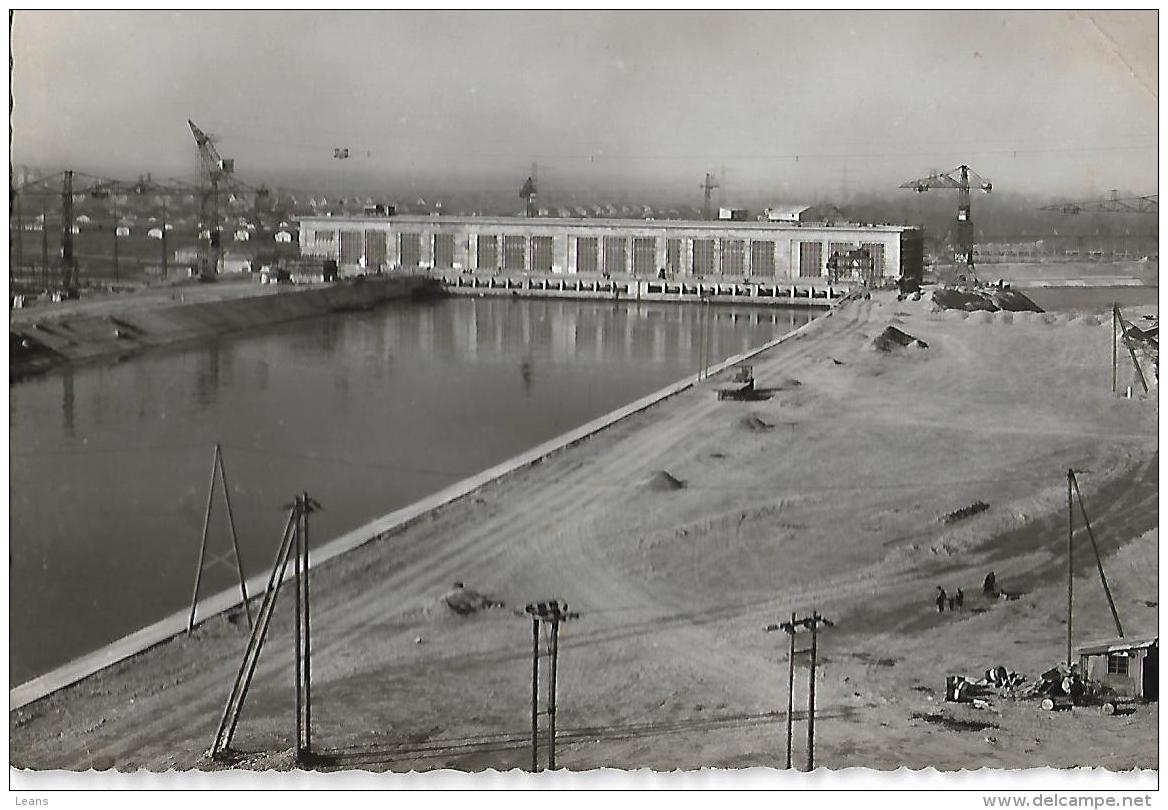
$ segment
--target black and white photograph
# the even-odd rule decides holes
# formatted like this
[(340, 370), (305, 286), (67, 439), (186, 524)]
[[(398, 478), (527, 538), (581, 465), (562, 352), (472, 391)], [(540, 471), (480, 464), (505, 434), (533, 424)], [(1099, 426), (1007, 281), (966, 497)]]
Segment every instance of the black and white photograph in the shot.
[[(1149, 808), (1159, 785), (1158, 8), (1127, 10), (488, 10), (9, 10), (9, 243), (8, 568), (9, 790), (19, 804), (88, 805), (89, 797), (54, 790), (737, 789), (903, 792), (903, 805), (1037, 806), (1060, 791)], [(954, 791), (922, 805), (918, 790)]]

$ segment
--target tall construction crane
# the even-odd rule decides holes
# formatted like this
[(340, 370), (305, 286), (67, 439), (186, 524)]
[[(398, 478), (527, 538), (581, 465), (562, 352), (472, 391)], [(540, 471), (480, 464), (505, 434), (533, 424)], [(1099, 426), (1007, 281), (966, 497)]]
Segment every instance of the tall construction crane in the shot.
[(198, 271), (201, 278), (214, 278), (219, 274), (222, 258), (222, 246), (219, 209), (219, 199), (220, 187), (228, 177), (234, 173), (234, 159), (223, 159), (219, 153), (212, 138), (196, 125), (193, 120), (187, 120), (198, 149), (200, 165), (199, 218), (208, 235), (205, 240), (201, 230), (198, 240)]
[(533, 176), (529, 176), (523, 185), (520, 191), (520, 197), (525, 199), (526, 205), (526, 217), (530, 218), (536, 216), (537, 210), (536, 204), (537, 198), (537, 190), (535, 181)]
[(710, 211), (711, 195), (713, 190), (720, 186), (715, 182), (713, 173), (707, 172), (703, 183), (700, 187), (704, 191), (703, 211), (703, 219), (710, 220)]
[(944, 173), (934, 172), (927, 177), (902, 183), (899, 188), (912, 189), (920, 193), (935, 189), (953, 189), (958, 191), (959, 199), (956, 222), (957, 226), (956, 230), (959, 249), (965, 254), (967, 267), (970, 274), (976, 279), (974, 263), (974, 234), (972, 222), (971, 199), (971, 190), (976, 189), (988, 193), (992, 191), (992, 184), (967, 165), (963, 164), (952, 170)]
[(199, 233), (198, 249), (199, 277), (207, 280), (217, 277), (222, 263), (221, 205), (220, 196), (226, 194), (236, 198), (249, 195), (255, 195), (257, 215), (259, 200), (268, 198), (270, 191), (266, 186), (254, 187), (238, 179), (235, 175), (234, 159), (222, 157), (215, 145), (214, 139), (197, 126), (192, 120), (187, 121), (197, 146), (200, 164), (200, 178), (199, 189), (200, 217), (207, 236)]
[(1059, 203), (1040, 207), (1039, 210), (1050, 211), (1071, 215), (1086, 213), (1158, 214), (1158, 195), (1149, 195), (1134, 197), (1119, 198), (1117, 190), (1113, 189), (1108, 198), (1099, 200)]

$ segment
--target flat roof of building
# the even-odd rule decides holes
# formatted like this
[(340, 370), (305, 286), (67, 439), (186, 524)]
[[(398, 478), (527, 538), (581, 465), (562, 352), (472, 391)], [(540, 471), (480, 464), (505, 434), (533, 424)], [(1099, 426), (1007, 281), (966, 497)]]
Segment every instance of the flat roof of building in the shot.
[(342, 223), (380, 223), (472, 225), (514, 227), (545, 226), (584, 228), (621, 228), (706, 230), (751, 229), (764, 231), (785, 230), (826, 230), (871, 231), (879, 233), (899, 233), (917, 229), (908, 225), (848, 223), (803, 223), (772, 221), (692, 220), (607, 218), (515, 217), (486, 216), (423, 215), (409, 214), (384, 216), (370, 216), (356, 214), (339, 216), (306, 215), (297, 217), (299, 221), (312, 224), (325, 222)]
[(1158, 645), (1158, 636), (1145, 637), (1118, 638), (1082, 645), (1076, 649), (1077, 655), (1098, 655), (1149, 648)]

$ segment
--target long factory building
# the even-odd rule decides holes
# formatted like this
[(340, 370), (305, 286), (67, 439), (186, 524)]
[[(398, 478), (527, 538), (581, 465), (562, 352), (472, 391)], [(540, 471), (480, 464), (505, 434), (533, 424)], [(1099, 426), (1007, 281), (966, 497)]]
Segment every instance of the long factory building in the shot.
[[(664, 270), (667, 278), (744, 279), (819, 285), (863, 280), (877, 283), (904, 275), (919, 275), (923, 259), (921, 232), (908, 226), (725, 220), (704, 221), (424, 215), (357, 216), (310, 216), (300, 218), (299, 244), (304, 257), (335, 259), (342, 274), (396, 270), (451, 270), (461, 272), (604, 275), (655, 278)], [(832, 257), (865, 256), (865, 262), (828, 262)]]

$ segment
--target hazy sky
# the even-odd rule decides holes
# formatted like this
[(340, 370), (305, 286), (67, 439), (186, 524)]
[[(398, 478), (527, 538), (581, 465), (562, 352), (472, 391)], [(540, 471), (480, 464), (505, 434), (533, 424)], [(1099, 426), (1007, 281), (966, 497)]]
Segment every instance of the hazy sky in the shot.
[[(188, 117), (213, 134), (246, 180), (278, 182), (289, 170), (331, 188), (359, 180), (392, 183), (408, 178), (481, 186), (519, 184), (537, 161), (542, 185), (561, 190), (608, 181), (662, 186), (695, 193), (705, 171), (725, 172), (726, 192), (827, 193), (895, 188), (902, 181), (967, 162), (1004, 190), (1085, 195), (1117, 188), (1156, 193), (1157, 123), (1157, 12), (287, 12), (17, 12), (12, 30), (14, 163), (128, 176), (151, 170), (156, 176), (192, 175), (196, 165)], [(333, 160), (333, 147), (350, 147), (349, 161)]]

